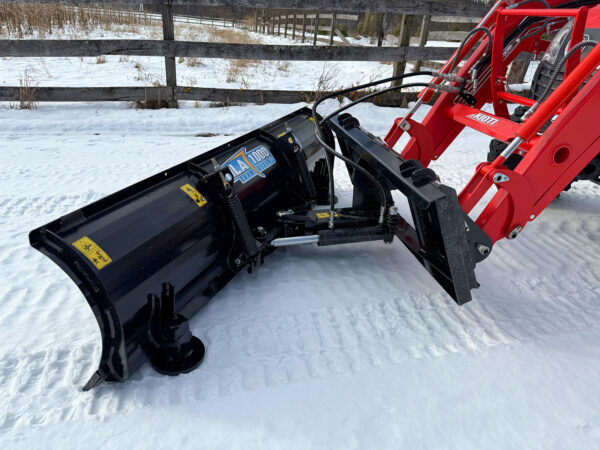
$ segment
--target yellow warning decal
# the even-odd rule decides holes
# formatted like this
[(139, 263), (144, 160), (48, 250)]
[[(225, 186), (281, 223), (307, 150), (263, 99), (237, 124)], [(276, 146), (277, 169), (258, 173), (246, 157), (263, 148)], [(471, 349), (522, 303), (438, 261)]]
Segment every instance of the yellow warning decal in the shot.
[(194, 200), (196, 204), (200, 207), (204, 206), (207, 202), (207, 201), (193, 186), (189, 184), (186, 184), (182, 186), (181, 185), (180, 189), (185, 192), (188, 196)]
[(285, 131), (277, 135), (277, 138), (280, 138), (286, 134), (287, 134), (287, 131)]
[[(320, 213), (316, 213), (317, 218), (319, 219), (323, 219), (331, 217), (329, 212), (322, 212)], [(334, 212), (334, 217), (338, 217), (338, 213), (336, 212)]]
[(315, 121), (313, 117), (309, 117), (309, 120), (314, 123)]
[(113, 261), (104, 250), (88, 237), (84, 236), (71, 244), (76, 248), (93, 263), (96, 268), (100, 270)]

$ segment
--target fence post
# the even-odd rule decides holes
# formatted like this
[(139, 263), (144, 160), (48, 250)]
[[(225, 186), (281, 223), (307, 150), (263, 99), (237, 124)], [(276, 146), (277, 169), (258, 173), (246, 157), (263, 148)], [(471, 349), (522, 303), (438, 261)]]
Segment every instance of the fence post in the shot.
[(385, 14), (381, 13), (383, 14), (378, 15), (380, 16), (377, 25), (377, 40), (378, 38), (377, 45), (379, 48), (380, 46), (381, 48), (384, 35), (384, 20)]
[[(409, 46), (410, 42), (410, 38), (409, 29), (411, 16), (403, 14), (401, 17), (400, 27), (397, 47), (405, 47)], [(393, 76), (403, 75), (405, 71), (406, 65), (406, 60), (399, 62), (395, 62), (394, 67)], [(401, 84), (401, 80), (392, 81), (392, 85), (396, 86)]]
[(306, 23), (306, 13), (303, 14), (302, 23), (302, 34), (301, 43), (304, 43), (305, 41)]
[[(178, 108), (178, 101), (175, 99), (174, 90), (177, 85), (176, 76), (176, 68), (175, 57), (165, 57), (166, 85), (171, 88), (171, 98), (167, 99), (168, 108)], [(168, 41), (172, 41), (175, 39), (172, 6), (170, 2), (161, 4), (163, 32), (163, 40)]]
[(297, 17), (296, 14), (293, 14), (293, 19), (292, 28), (293, 26), (292, 35), (292, 39), (295, 40), (296, 32), (296, 21)]
[(331, 23), (329, 39), (329, 45), (332, 46), (333, 44), (334, 33), (336, 18), (336, 13), (334, 12), (332, 12)]
[(288, 17), (289, 17), (286, 13), (285, 17), (284, 30), (284, 37), (287, 38), (288, 24)]
[(313, 32), (314, 30), (313, 42), (313, 46), (316, 46), (317, 42), (317, 38), (319, 26), (319, 12), (315, 13), (314, 23)]
[(254, 20), (254, 32), (258, 32), (258, 11), (259, 10), (255, 9)]
[[(427, 42), (430, 25), (431, 19), (431, 15), (423, 16), (419, 41), (419, 48), (425, 47)], [(423, 62), (422, 60), (415, 61), (414, 72), (419, 71)]]
[(277, 17), (277, 24), (278, 28), (277, 35), (280, 36), (281, 28), (281, 17), (279, 14)]

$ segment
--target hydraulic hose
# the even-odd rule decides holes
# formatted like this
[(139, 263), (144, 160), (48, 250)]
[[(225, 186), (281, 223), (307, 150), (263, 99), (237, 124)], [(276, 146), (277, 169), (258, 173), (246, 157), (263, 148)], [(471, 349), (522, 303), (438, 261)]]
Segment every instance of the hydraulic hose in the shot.
[[(551, 9), (550, 4), (545, 0), (525, 0), (518, 3), (511, 5), (506, 9), (513, 9), (517, 8), (526, 4), (534, 3), (538, 3), (543, 4), (546, 9)], [(540, 29), (531, 32), (520, 38), (520, 41), (522, 41), (536, 35), (546, 28), (551, 19), (550, 17), (546, 17), (543, 24), (541, 25)]]
[[(318, 121), (317, 108), (324, 100), (336, 97), (340, 95), (371, 87), (388, 82), (399, 80), (412, 77), (425, 75), (432, 76), (435, 74), (431, 71), (420, 71), (413, 73), (390, 77), (372, 82), (340, 90), (326, 95), (314, 103), (312, 107), (312, 114), (316, 129), (315, 134), (318, 140), (324, 148), (327, 153), (333, 157), (337, 157), (363, 174), (377, 187), (379, 193), (382, 211), (382, 215), (387, 206), (387, 200), (384, 188), (378, 180), (369, 172), (361, 166), (337, 152), (326, 142), (322, 130), (323, 121)], [(332, 163), (328, 155), (326, 161), (329, 178), (330, 216), (330, 228), (333, 227), (335, 200), (335, 187)], [(393, 88), (388, 88), (385, 92), (392, 90), (404, 88), (402, 86), (396, 86)]]
[(597, 45), (596, 41), (587, 40), (589, 41), (582, 41), (572, 47), (567, 53), (560, 61), (558, 65), (554, 71), (550, 82), (544, 91), (537, 103), (542, 103), (547, 97), (550, 93), (555, 82), (564, 65), (566, 64), (567, 60), (575, 54), (575, 52), (579, 50), (584, 47)]
[(480, 32), (484, 32), (488, 36), (488, 40), (484, 57), (490, 54), (492, 43), (493, 38), (491, 32), (488, 28), (484, 27), (477, 27), (470, 32), (463, 40), (458, 48), (458, 49), (453, 58), (451, 67), (449, 71), (451, 74), (456, 67), (460, 53), (470, 38), (474, 35)]

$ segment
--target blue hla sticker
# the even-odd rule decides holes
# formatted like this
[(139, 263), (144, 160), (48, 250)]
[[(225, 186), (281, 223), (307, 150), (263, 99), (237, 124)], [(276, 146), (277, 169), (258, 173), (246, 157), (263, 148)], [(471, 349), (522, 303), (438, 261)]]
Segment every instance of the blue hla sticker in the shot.
[(251, 150), (247, 151), (245, 147), (242, 148), (228, 159), (223, 165), (223, 167), (229, 167), (234, 177), (234, 182), (246, 183), (257, 176), (265, 177), (264, 171), (275, 164), (276, 160), (270, 152), (265, 146), (262, 145)]

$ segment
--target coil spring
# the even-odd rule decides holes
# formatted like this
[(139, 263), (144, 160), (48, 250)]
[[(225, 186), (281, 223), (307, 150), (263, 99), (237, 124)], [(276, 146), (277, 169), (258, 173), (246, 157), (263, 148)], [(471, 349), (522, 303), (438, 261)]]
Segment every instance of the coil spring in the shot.
[(225, 198), (225, 202), (229, 210), (234, 223), (239, 233), (239, 241), (243, 252), (249, 257), (253, 257), (258, 253), (258, 249), (256, 245), (256, 242), (252, 233), (245, 213), (239, 197), (234, 193), (230, 193), (232, 194)]
[(316, 190), (311, 176), (309, 172), (306, 160), (306, 156), (302, 150), (298, 149), (295, 153), (296, 162), (302, 182), (305, 188), (308, 199), (314, 199), (316, 196)]

